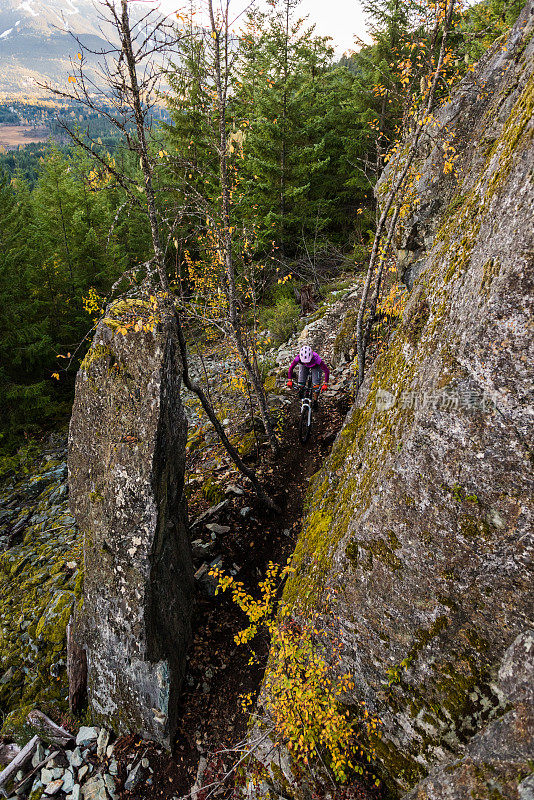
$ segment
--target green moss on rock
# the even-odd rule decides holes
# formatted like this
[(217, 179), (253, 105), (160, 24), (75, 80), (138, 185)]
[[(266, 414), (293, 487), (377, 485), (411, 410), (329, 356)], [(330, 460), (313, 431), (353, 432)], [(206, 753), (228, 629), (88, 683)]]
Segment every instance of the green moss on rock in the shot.
[(100, 360), (108, 357), (112, 355), (112, 352), (108, 346), (95, 344), (89, 349), (80, 366), (80, 369), (84, 371), (88, 371), (92, 364)]
[(64, 464), (56, 459), (45, 459), (34, 474), (30, 483), (23, 479), (17, 486), (21, 494), (31, 490), (31, 485), (43, 486), (37, 497), (25, 504), (26, 512), (31, 514), (23, 541), (0, 555), (0, 707), (3, 717), (1, 733), (24, 743), (33, 735), (26, 723), (26, 715), (34, 707), (42, 707), (51, 702), (57, 708), (66, 710), (68, 694), (66, 671), (66, 628), (76, 596), (80, 594), (83, 577), (81, 566), (81, 539), (70, 516), (64, 484)]
[[(520, 308), (524, 295), (497, 295), (507, 276), (519, 284), (522, 277), (503, 253), (502, 241), (496, 241), (493, 256), (485, 232), (500, 230), (495, 215), (502, 198), (502, 209), (512, 209), (519, 184), (506, 180), (527, 161), (527, 149), (532, 146), (531, 122), (534, 115), (534, 78), (508, 56), (509, 66), (497, 75), (503, 94), (516, 93), (503, 105), (498, 88), (488, 104), (495, 136), (490, 145), (473, 153), (469, 143), (462, 142), (469, 171), (456, 175), (455, 188), (435, 172), (435, 151), (424, 164), (427, 196), (414, 198), (413, 214), (423, 220), (425, 244), (434, 239), (415, 284), (407, 313), (386, 351), (378, 357), (328, 459), (309, 488), (306, 515), (292, 562), (296, 572), (286, 584), (285, 600), (317, 607), (325, 593), (339, 588), (336, 616), (332, 615), (333, 640), (343, 640), (344, 655), (361, 680), (360, 696), (369, 695), (384, 714), (385, 735), (374, 743), (392, 789), (410, 790), (445, 753), (460, 753), (463, 744), (506, 709), (493, 684), (502, 652), (523, 621), (524, 606), (516, 612), (510, 600), (520, 595), (524, 604), (523, 577), (504, 531), (523, 525), (518, 516), (527, 505), (521, 476), (506, 476), (495, 453), (502, 453), (504, 433), (486, 411), (460, 410), (449, 426), (440, 408), (416, 411), (401, 402), (402, 393), (433, 394), (449, 388), (469, 391), (473, 384), (490, 382), (505, 361), (504, 348), (494, 360), (491, 323), (498, 327), (514, 296), (514, 311)], [(498, 312), (489, 325), (480, 305), (495, 293)], [(494, 475), (507, 486), (506, 495), (494, 498)], [(379, 195), (386, 192), (392, 169), (379, 184)], [(446, 197), (431, 196), (434, 179)], [(440, 215), (430, 221), (423, 216), (434, 206)], [(495, 111), (512, 108), (505, 123)], [(509, 575), (496, 567), (497, 560), (510, 566)], [(510, 241), (525, 242), (512, 227)], [(388, 686), (386, 671), (389, 666), (396, 679)], [(483, 109), (473, 123), (482, 128)], [(516, 509), (505, 519), (504, 506)], [(518, 252), (519, 265), (524, 264), (523, 251)], [(513, 87), (509, 76), (519, 71)], [(508, 424), (503, 412), (500, 426)]]
[(271, 374), (273, 375), (269, 375), (265, 378), (264, 385), (265, 391), (268, 393), (275, 391), (277, 386), (277, 378), (276, 374)]

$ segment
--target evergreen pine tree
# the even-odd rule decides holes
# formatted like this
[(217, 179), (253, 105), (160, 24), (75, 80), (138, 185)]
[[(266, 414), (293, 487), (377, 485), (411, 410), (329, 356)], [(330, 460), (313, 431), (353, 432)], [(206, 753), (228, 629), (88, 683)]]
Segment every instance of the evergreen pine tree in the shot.
[(218, 193), (218, 166), (215, 132), (217, 116), (213, 95), (213, 87), (209, 74), (209, 55), (207, 51), (206, 34), (195, 22), (194, 15), (191, 11), (185, 25), (183, 37), (179, 40), (177, 58), (169, 75), (170, 92), (167, 97), (167, 106), (173, 124), (163, 124), (165, 147), (169, 154), (168, 174), (173, 188), (171, 192), (172, 202), (177, 211), (173, 237), (180, 245), (178, 275), (187, 284), (187, 263), (201, 258), (201, 247), (199, 241), (205, 231), (205, 215), (200, 212), (201, 206), (214, 203)]
[(462, 37), (462, 43), (459, 48), (471, 63), (478, 60), (485, 51), (497, 38), (505, 33), (515, 22), (524, 6), (523, 0), (483, 0), (467, 10), (463, 16), (459, 30)]
[(35, 423), (45, 421), (51, 410), (52, 382), (44, 377), (42, 366), (52, 355), (52, 342), (47, 329), (47, 320), (41, 317), (39, 304), (29, 287), (28, 274), (33, 256), (33, 232), (27, 208), (23, 211), (7, 181), (3, 178), (0, 183), (0, 404), (2, 423), (0, 434), (1, 450), (10, 449), (17, 441), (23, 431), (30, 430)]
[(317, 101), (321, 77), (328, 68), (332, 52), (326, 40), (313, 36), (313, 29), (305, 29), (303, 20), (295, 16), (295, 0), (272, 0), (269, 12), (262, 17), (252, 17), (243, 40), (240, 74), (240, 88), (236, 104), (242, 103), (242, 107), (235, 110), (246, 130), (244, 153), (242, 192), (247, 199), (249, 222), (255, 224), (257, 237), (261, 247), (267, 250), (273, 243), (281, 255), (295, 253), (303, 237), (314, 230), (323, 228), (328, 223), (328, 201), (314, 196), (310, 190), (312, 177), (327, 168), (328, 160), (317, 113)]

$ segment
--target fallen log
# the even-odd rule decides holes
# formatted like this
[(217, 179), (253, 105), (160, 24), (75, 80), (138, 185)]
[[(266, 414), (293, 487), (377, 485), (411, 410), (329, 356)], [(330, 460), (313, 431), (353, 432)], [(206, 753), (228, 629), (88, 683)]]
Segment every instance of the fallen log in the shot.
[(7, 784), (16, 774), (33, 756), (39, 741), (39, 736), (35, 735), (23, 748), (0, 774), (0, 791), (4, 797), (9, 797), (8, 793), (5, 788)]
[(38, 710), (31, 710), (27, 716), (27, 720), (30, 725), (41, 733), (41, 737), (58, 745), (64, 746), (73, 740), (75, 736), (60, 726), (55, 723), (43, 713)]

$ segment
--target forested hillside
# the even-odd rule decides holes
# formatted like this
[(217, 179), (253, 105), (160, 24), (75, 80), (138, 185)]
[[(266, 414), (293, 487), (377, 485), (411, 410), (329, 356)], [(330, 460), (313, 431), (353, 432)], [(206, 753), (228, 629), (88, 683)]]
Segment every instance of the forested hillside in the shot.
[(54, 138), (0, 154), (0, 791), (10, 800), (209, 800), (530, 800), (533, 791), (532, 438), (533, 162), (534, 0), (363, 0), (371, 41), (338, 58), (332, 41), (318, 35), (296, 0), (275, 0), (243, 10), (207, 3), (165, 16), (150, 4), (142, 14), (126, 0), (98, 0), (108, 41), (104, 52), (90, 53), (82, 40), (63, 83), (46, 86), (46, 101), (5, 101), (0, 126), (45, 124)]
[[(422, 14), (419, 3), (367, 3), (376, 43), (335, 64), (331, 44), (316, 36), (293, 3), (276, 3), (269, 12), (250, 14), (238, 38), (233, 34), (225, 113), (232, 187), (231, 219), (232, 238), (242, 280), (252, 280), (254, 294), (269, 306), (278, 303), (264, 318), (289, 326), (297, 313), (289, 287), (321, 279), (320, 273), (348, 267), (363, 268), (374, 232), (375, 214), (372, 189), (391, 145), (401, 131), (440, 42), (431, 7)], [(29, 182), (20, 167), (3, 174), (1, 194), (1, 322), (2, 450), (9, 453), (27, 436), (68, 414), (76, 368), (85, 353), (92, 323), (86, 302), (92, 292), (105, 299), (113, 282), (125, 271), (151, 258), (149, 227), (139, 196), (143, 183), (138, 157), (124, 146), (115, 153), (107, 155), (96, 132), (93, 136), (98, 161), (82, 148), (66, 153), (50, 147), (39, 159), (37, 180)], [(209, 303), (213, 231), (208, 209), (218, 214), (218, 134), (212, 94), (214, 64), (205, 31), (184, 18), (172, 56), (177, 65), (167, 77), (172, 88), (166, 98), (173, 124), (151, 126), (148, 143), (153, 166), (158, 212), (164, 221), (165, 263), (175, 291)], [(457, 15), (438, 94), (444, 95), (477, 58), (517, 17), (522, 3), (491, 0)], [(59, 115), (76, 132), (71, 116)], [(276, 281), (289, 280), (282, 290)]]

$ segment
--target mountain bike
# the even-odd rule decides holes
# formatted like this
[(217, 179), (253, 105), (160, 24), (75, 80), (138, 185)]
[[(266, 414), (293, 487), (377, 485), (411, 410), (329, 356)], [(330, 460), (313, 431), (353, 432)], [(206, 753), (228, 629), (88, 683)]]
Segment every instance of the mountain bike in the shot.
[(302, 391), (301, 400), (301, 411), (299, 423), (299, 440), (302, 444), (306, 444), (308, 441), (310, 436), (312, 424), (312, 399), (313, 393), (311, 370), (308, 375), (306, 383)]

